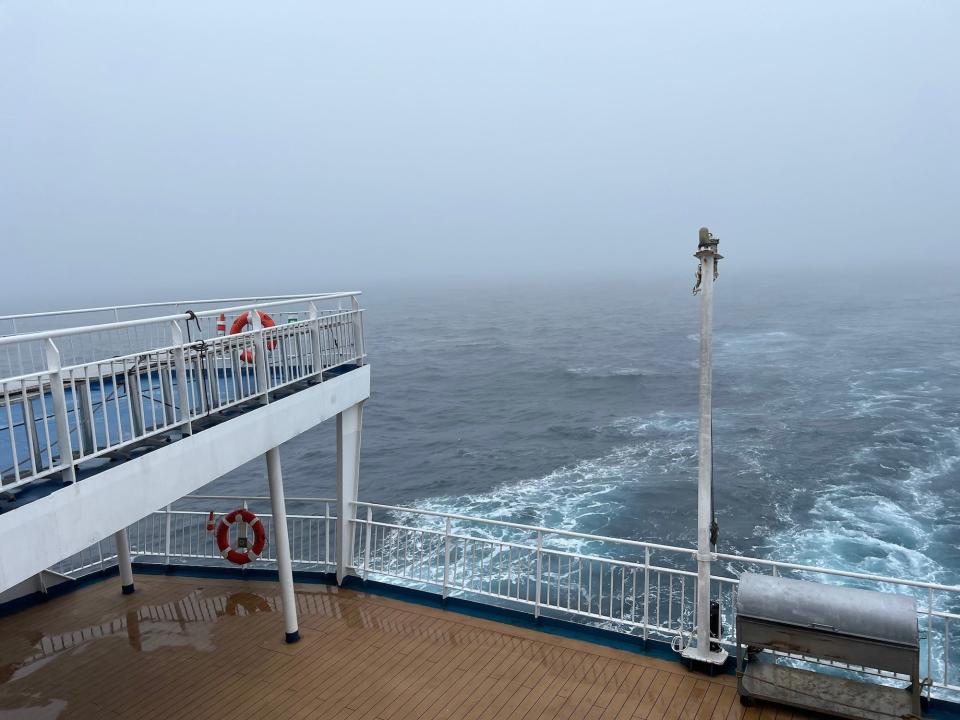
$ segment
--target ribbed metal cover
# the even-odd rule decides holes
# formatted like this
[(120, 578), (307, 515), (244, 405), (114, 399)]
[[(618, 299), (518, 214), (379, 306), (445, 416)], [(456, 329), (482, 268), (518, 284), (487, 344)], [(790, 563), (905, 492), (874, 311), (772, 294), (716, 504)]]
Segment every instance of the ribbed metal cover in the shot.
[(753, 618), (812, 630), (833, 631), (846, 635), (892, 643), (910, 647), (919, 647), (916, 601), (911, 597), (862, 589), (837, 586), (750, 573), (744, 573), (740, 578), (737, 601), (738, 617)]

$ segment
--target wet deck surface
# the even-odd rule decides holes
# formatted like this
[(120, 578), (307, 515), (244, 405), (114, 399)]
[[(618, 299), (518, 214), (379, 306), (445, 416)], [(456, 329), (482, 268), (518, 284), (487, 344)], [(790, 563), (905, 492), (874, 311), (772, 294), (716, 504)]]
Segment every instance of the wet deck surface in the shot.
[(745, 709), (738, 703), (733, 676), (710, 677), (687, 672), (681, 664), (417, 605), (322, 585), (297, 585), (302, 641), (284, 645), (278, 586), (271, 582), (137, 575), (135, 595), (122, 596), (115, 577), (0, 619), (0, 718), (225, 718), (229, 717), (426, 719), (549, 718), (625, 718), (704, 720), (788, 720), (805, 716), (774, 706)]

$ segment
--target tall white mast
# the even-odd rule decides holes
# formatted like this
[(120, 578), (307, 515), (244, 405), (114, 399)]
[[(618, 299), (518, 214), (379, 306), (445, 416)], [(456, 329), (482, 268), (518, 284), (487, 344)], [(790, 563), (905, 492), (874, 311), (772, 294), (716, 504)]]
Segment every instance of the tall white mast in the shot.
[(715, 651), (710, 648), (710, 578), (712, 554), (715, 537), (711, 537), (713, 520), (712, 483), (712, 352), (713, 292), (717, 263), (722, 257), (717, 251), (719, 239), (713, 237), (706, 227), (699, 230), (699, 245), (695, 255), (700, 261), (694, 293), (700, 292), (700, 342), (699, 443), (697, 563), (698, 567), (696, 611), (696, 644), (684, 649), (683, 656), (692, 661), (718, 665), (724, 663), (728, 654), (717, 643)]

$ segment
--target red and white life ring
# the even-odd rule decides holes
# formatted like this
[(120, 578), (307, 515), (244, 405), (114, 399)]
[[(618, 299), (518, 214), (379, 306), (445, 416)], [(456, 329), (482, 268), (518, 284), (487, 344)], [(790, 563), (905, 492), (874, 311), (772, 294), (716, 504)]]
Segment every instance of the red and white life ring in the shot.
[[(243, 331), (250, 323), (249, 312), (244, 312), (235, 319), (231, 326), (230, 334), (237, 334)], [(260, 319), (262, 326), (266, 328), (275, 327), (276, 324), (272, 317), (266, 313), (258, 310), (257, 313)], [(242, 352), (240, 356), (243, 362), (252, 363), (254, 359), (254, 352), (250, 348)], [(266, 349), (271, 352), (277, 345), (277, 339), (271, 339), (266, 344)]]
[[(216, 536), (218, 548), (222, 556), (230, 562), (240, 565), (246, 564), (255, 560), (261, 555), (266, 545), (266, 532), (263, 524), (255, 514), (245, 509), (235, 509), (221, 518), (217, 527)], [(254, 535), (254, 541), (251, 547), (238, 549), (230, 546), (229, 532), (230, 528), (239, 517), (253, 529)]]

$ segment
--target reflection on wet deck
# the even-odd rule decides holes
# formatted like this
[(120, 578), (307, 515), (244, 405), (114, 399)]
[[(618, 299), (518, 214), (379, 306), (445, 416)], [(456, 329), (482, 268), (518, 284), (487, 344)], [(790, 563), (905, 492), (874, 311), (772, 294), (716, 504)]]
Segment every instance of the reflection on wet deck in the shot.
[(766, 717), (789, 720), (792, 711), (772, 708), (743, 710), (736, 698), (734, 677), (711, 678), (686, 672), (680, 664), (416, 605), (322, 585), (297, 585), (302, 641), (294, 645), (283, 644), (279, 592), (272, 582), (138, 575), (136, 595), (122, 596), (116, 582), (104, 581), (0, 620), (0, 718), (213, 718), (262, 715), (274, 718), (423, 718), (634, 718), (679, 718), (721, 720)]

